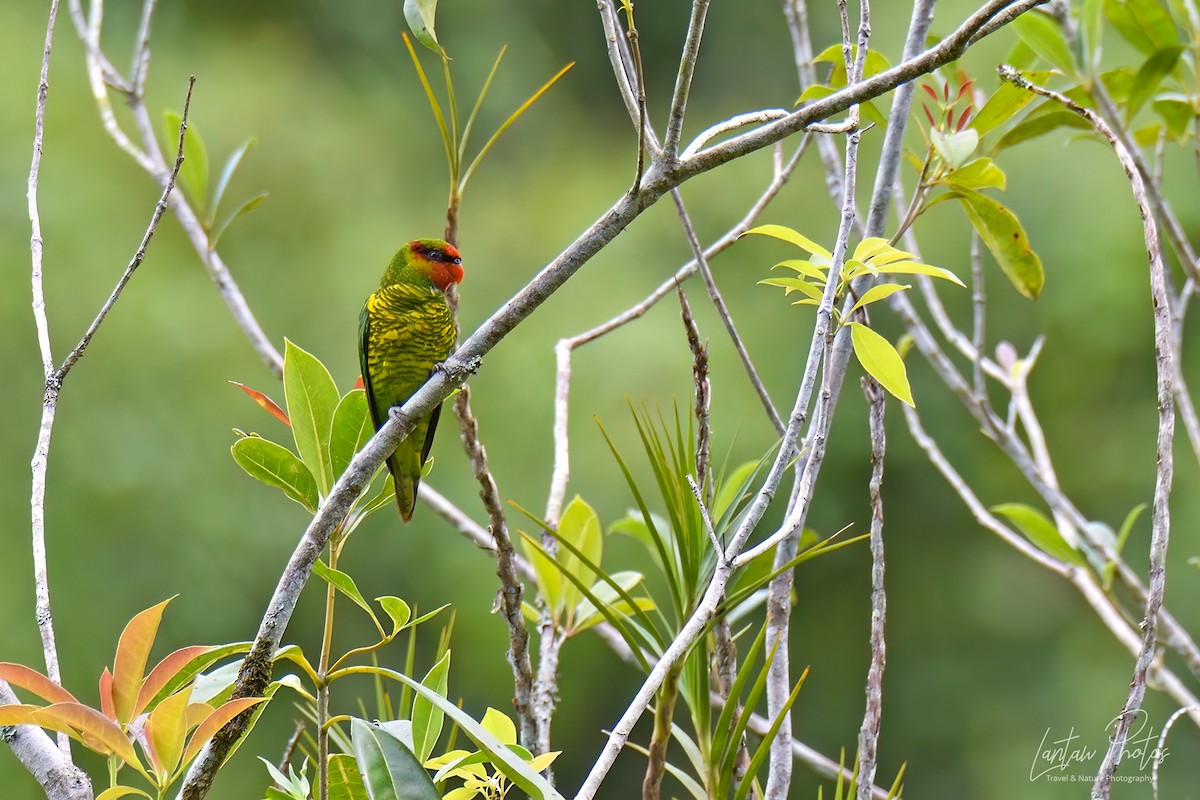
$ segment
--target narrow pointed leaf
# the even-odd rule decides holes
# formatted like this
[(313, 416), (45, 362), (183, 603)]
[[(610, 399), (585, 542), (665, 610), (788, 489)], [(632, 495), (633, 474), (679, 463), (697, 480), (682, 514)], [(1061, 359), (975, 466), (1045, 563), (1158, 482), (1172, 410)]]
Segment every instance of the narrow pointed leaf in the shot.
[(316, 479), (305, 463), (288, 449), (272, 441), (256, 436), (247, 436), (235, 442), (230, 449), (236, 463), (252, 477), (267, 485), (281, 489), (286, 496), (305, 507), (308, 511), (315, 513), (319, 502), (318, 489)]
[(590, 585), (595, 579), (595, 572), (588, 565), (600, 565), (603, 543), (601, 526), (595, 511), (577, 494), (564, 510), (557, 530), (558, 538), (569, 542), (573, 549), (564, 555), (560, 555), (559, 561), (575, 580), (562, 590), (562, 602), (566, 610), (571, 610), (579, 603), (580, 593), (574, 584), (579, 583)]
[(266, 192), (262, 192), (245, 201), (225, 218), (220, 224), (215, 227), (209, 238), (209, 249), (215, 249), (221, 237), (235, 221), (261, 206), (270, 195)]
[(179, 764), (187, 731), (187, 713), (190, 690), (182, 689), (158, 704), (150, 713), (146, 725), (147, 738), (153, 745), (153, 751), (157, 757), (159, 767), (168, 775), (173, 773)]
[(1071, 50), (1060, 27), (1046, 15), (1030, 13), (1020, 15), (1011, 23), (1014, 30), (1024, 43), (1047, 62), (1070, 77), (1079, 78), (1079, 69)]
[(212, 203), (213, 214), (217, 211), (230, 181), (238, 166), (250, 147), (256, 144), (256, 139), (251, 137), (235, 150), (226, 161), (213, 192)]
[(865, 325), (856, 322), (851, 324), (851, 334), (853, 347), (857, 358), (867, 372), (873, 377), (891, 394), (910, 406), (914, 406), (910, 387), (904, 363), (892, 344), (886, 339)]
[(832, 260), (832, 253), (828, 250), (799, 233), (785, 226), (774, 224), (768, 224), (755, 227), (741, 235), (763, 235), (789, 242), (814, 255), (820, 255)]
[[(414, 701), (412, 717), (413, 728), (414, 754), (420, 762), (426, 761), (433, 750), (440, 735), (444, 720), (444, 714), (439, 705), (433, 702), (422, 692)], [(430, 692), (444, 698), (448, 688), (448, 673), (450, 661), (450, 653), (448, 650), (426, 675), (422, 683)]]
[(338, 404), (333, 415), (330, 439), (330, 456), (334, 478), (342, 474), (353, 458), (373, 435), (375, 431), (370, 416), (364, 390), (353, 390), (345, 395)]
[(1051, 521), (1037, 510), (1024, 504), (1010, 503), (992, 507), (991, 511), (1007, 518), (1024, 534), (1027, 539), (1039, 549), (1051, 556), (1067, 563), (1083, 565), (1084, 561), (1080, 553), (1069, 544)]
[(981, 193), (966, 188), (957, 191), (963, 207), (980, 237), (1004, 273), (1019, 292), (1030, 299), (1036, 299), (1042, 290), (1045, 278), (1041, 261), (1030, 247), (1028, 237), (1016, 216), (999, 202)]
[(205, 646), (192, 646), (176, 650), (158, 663), (150, 672), (141, 686), (133, 710), (134, 717), (141, 713), (161, 690), (192, 666), (188, 677), (201, 671), (224, 655), (218, 652), (216, 648)]
[(234, 381), (229, 382), (241, 389), (248, 395), (261, 407), (281, 422), (290, 427), (290, 422), (286, 413), (277, 403), (263, 393), (238, 382)]
[(911, 288), (910, 285), (888, 283), (876, 285), (869, 288), (852, 307), (851, 312), (862, 307), (886, 298), (891, 295)]
[(340, 398), (337, 388), (327, 369), (319, 360), (290, 341), (285, 340), (284, 381), (287, 409), (300, 458), (311, 472), (322, 495), (327, 493), (332, 483), (333, 477), (329, 456), (329, 437), (333, 415)]
[(144, 774), (144, 770), (130, 741), (119, 727), (96, 710), (77, 702), (62, 702), (32, 711), (28, 716), (31, 723), (54, 730), (73, 734), (77, 732), (86, 736), (90, 745), (100, 745), (104, 754), (112, 753)]
[(233, 700), (229, 700), (218, 708), (199, 725), (189, 740), (182, 757), (182, 763), (187, 764), (198, 754), (201, 748), (227, 724), (235, 717), (241, 713), (261, 703), (265, 702), (266, 698), (241, 698)]
[(1160, 51), (1149, 57), (1137, 72), (1125, 110), (1126, 120), (1131, 120), (1140, 108), (1154, 95), (1162, 81), (1174, 70), (1185, 50), (1183, 46), (1173, 46)]
[(313, 572), (347, 597), (366, 612), (378, 628), (382, 628), (376, 615), (370, 604), (365, 599), (350, 576), (342, 571), (329, 568), (321, 559), (317, 559), (313, 566)]
[(113, 701), (117, 722), (126, 723), (132, 720), (137, 700), (145, 675), (145, 668), (164, 610), (170, 598), (136, 615), (126, 626), (120, 638), (115, 656), (113, 672)]
[[(202, 213), (208, 212), (208, 178), (209, 174), (207, 150), (193, 122), (189, 120), (188, 128), (184, 135), (183, 144), (184, 161), (179, 170), (178, 180), (193, 202)], [(164, 113), (164, 130), (168, 156), (168, 163), (173, 162), (179, 139), (179, 133), (182, 121), (180, 115), (174, 112), (169, 111)]]

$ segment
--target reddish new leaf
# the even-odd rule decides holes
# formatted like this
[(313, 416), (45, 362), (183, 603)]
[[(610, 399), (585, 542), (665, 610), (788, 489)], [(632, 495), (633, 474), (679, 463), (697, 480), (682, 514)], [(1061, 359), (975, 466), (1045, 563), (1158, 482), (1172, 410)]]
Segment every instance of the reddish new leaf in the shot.
[(113, 668), (113, 697), (116, 720), (125, 724), (133, 719), (138, 696), (144, 680), (146, 664), (168, 599), (136, 615), (126, 626), (119, 640)]
[(77, 702), (69, 692), (40, 673), (21, 664), (5, 662), (0, 662), (0, 679), (29, 691), (50, 703), (63, 702)]
[(182, 762), (187, 764), (196, 756), (204, 745), (231, 720), (239, 714), (259, 703), (264, 702), (267, 698), (243, 698), (228, 701), (218, 708), (201, 723), (192, 736), (183, 754)]
[(32, 712), (39, 710), (39, 707), (25, 704), (12, 704), (8, 705), (0, 705), (0, 726), (12, 726), (31, 723), (29, 716)]
[(113, 753), (145, 775), (144, 769), (137, 757), (131, 742), (117, 725), (95, 709), (76, 702), (63, 702), (29, 712), (29, 721), (42, 727), (70, 734), (80, 734), (83, 741), (91, 747), (100, 745), (102, 754)]
[(229, 382), (240, 388), (254, 400), (259, 405), (274, 417), (290, 427), (290, 421), (285, 411), (274, 401), (265, 394), (233, 380)]
[[(195, 660), (211, 652), (214, 648), (207, 646), (192, 646), (182, 648), (172, 653), (160, 661), (147, 676), (140, 689), (132, 714), (134, 718), (142, 712), (159, 692), (186, 667)], [(205, 668), (208, 664), (204, 664), (197, 670)]]
[(111, 720), (116, 721), (116, 716), (115, 707), (113, 699), (113, 678), (109, 669), (105, 667), (102, 673), (99, 683), (99, 695), (102, 713)]

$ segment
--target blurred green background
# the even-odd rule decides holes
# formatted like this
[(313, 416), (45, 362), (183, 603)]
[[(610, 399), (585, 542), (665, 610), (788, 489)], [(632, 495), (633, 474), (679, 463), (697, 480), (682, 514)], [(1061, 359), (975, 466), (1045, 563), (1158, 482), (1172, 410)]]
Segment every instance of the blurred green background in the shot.
[[(235, 426), (280, 439), (287, 433), (226, 382), (240, 380), (282, 400), (282, 390), (242, 338), (175, 221), (168, 214), (144, 264), (63, 392), (50, 456), (47, 529), (53, 602), (65, 684), (87, 702), (125, 622), (137, 611), (174, 594), (156, 650), (249, 638), (306, 519), (300, 508), (244, 476), (227, 454)], [(148, 97), (155, 114), (180, 108), (188, 74), (198, 76), (191, 115), (216, 165), (248, 136), (258, 137), (230, 190), (230, 201), (269, 190), (267, 203), (231, 228), (219, 248), (273, 341), (288, 337), (326, 361), (342, 388), (356, 379), (356, 315), (393, 249), (407, 238), (440, 234), (446, 190), (441, 145), (401, 40), (401, 2), (317, 0), (272, 4), (165, 2), (156, 15)], [(1081, 797), (1086, 787), (1029, 780), (1045, 732), (1098, 749), (1125, 695), (1133, 662), (1072, 589), (979, 528), (915, 447), (893, 406), (886, 477), (889, 619), (879, 781), (886, 783), (907, 760), (906, 797), (987, 799)], [(989, 342), (1008, 338), (1024, 353), (1041, 332), (1048, 339), (1031, 387), (1065, 488), (1088, 516), (1114, 525), (1152, 494), (1156, 416), (1149, 303), (1141, 233), (1126, 183), (1107, 149), (1045, 137), (1008, 154), (1008, 197), (1047, 266), (1047, 291), (1032, 304), (990, 270)], [(462, 0), (441, 4), (438, 34), (451, 51), (460, 96), (474, 96), (498, 48), (510, 45), (476, 136), (493, 127), (566, 61), (578, 65), (509, 132), (473, 179), (462, 215), (463, 329), (470, 332), (621, 195), (632, 175), (635, 138), (611, 80), (595, 5), (537, 0), (513, 6)], [(0, 659), (40, 666), (28, 544), (29, 467), (43, 387), (29, 301), (29, 229), (24, 198), (46, 3), (0, 3), (0, 199), (0, 364), (7, 376), (0, 430)], [(81, 48), (63, 8), (56, 37), (40, 195), (47, 303), (56, 360), (75, 343), (136, 247), (159, 190), (103, 133), (86, 83)], [(503, 497), (542, 509), (550, 475), (554, 341), (599, 323), (641, 298), (689, 257), (669, 202), (647, 213), (492, 352), (472, 383), (476, 411)], [(409, 528), (382, 512), (357, 533), (342, 564), (368, 596), (398, 594), (426, 609), (452, 602), (457, 610), (451, 688), (477, 716), (489, 705), (510, 710), (503, 621), (488, 613), (496, 586), (491, 561), (425, 509)], [(689, 403), (690, 365), (674, 299), (639, 322), (576, 352), (571, 412), (572, 486), (611, 524), (631, 505), (627, 490), (591, 419), (598, 415), (630, 457), (637, 452), (625, 398)], [(812, 666), (795, 711), (797, 737), (831, 756), (856, 745), (867, 662), (869, 556), (859, 545), (799, 569), (792, 664)], [(685, 136), (741, 110), (790, 106), (798, 92), (788, 35), (777, 3), (713, 3)], [(789, 408), (810, 335), (811, 314), (756, 283), (786, 253), (778, 242), (745, 241), (713, 261), (718, 280), (777, 404)], [(640, 678), (586, 635), (566, 646), (556, 737), (560, 786), (573, 792)], [(916, 399), (928, 426), (986, 503), (1038, 500), (919, 359), (909, 358)], [(826, 535), (848, 524), (866, 531), (869, 455), (863, 403), (850, 374), (809, 524)], [(774, 439), (699, 284), (688, 288), (712, 351), (716, 453), (755, 459)], [(683, 190), (703, 240), (711, 241), (739, 219), (770, 178), (770, 154), (760, 153), (689, 183)], [(1189, 629), (1200, 630), (1200, 573), (1184, 562), (1198, 553), (1196, 467), (1184, 442), (1177, 465), (1167, 603)], [(688, 3), (638, 6), (651, 105), (658, 121), (671, 89)], [(214, 797), (258, 798), (268, 776), (250, 753), (277, 760), (296, 714), (282, 695), (219, 782)], [(837, 221), (813, 152), (762, 221), (788, 224), (831, 243)], [(926, 260), (968, 274), (965, 223), (954, 209), (941, 205), (917, 225)], [(1164, 798), (1200, 797), (1200, 737), (1185, 720), (1174, 729), (1162, 770)], [(480, 519), (475, 487), (448, 416), (435, 449), (433, 485)], [(108, 8), (105, 48), (124, 65), (141, 4), (121, 1)], [(895, 61), (907, 23), (907, 3), (876, 7), (873, 43)], [(308, 590), (285, 638), (316, 652), (323, 592)], [(1006, 31), (986, 41), (962, 63), (987, 89), (1014, 36)], [(0, 798), (38, 798), (35, 784), (10, 754), (0, 754)], [(625, 754), (602, 795), (635, 797), (644, 760)], [(1178, 209), (1194, 239), (1200, 228), (1189, 163), (1179, 161)], [(609, 538), (609, 567), (648, 569), (632, 541)], [(817, 50), (837, 39), (831, 2), (813, 10)], [(935, 31), (946, 33), (973, 7), (961, 0), (940, 4)], [(370, 631), (347, 610), (338, 641), (346, 648), (369, 640)], [(1126, 552), (1144, 570), (1150, 524), (1144, 515)], [(1156, 736), (1173, 707), (1154, 692), (1145, 704)], [(814, 798), (820, 780), (798, 767), (792, 796)], [(864, 198), (882, 134), (865, 134)], [(951, 312), (966, 319), (968, 292), (947, 291)], [(1151, 797), (1145, 783), (1118, 786), (1115, 797)]]

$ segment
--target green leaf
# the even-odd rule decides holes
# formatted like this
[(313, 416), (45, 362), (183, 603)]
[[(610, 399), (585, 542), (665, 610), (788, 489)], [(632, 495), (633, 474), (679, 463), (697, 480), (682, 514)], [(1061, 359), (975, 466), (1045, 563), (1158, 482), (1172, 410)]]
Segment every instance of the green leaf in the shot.
[(1190, 99), (1185, 95), (1178, 93), (1162, 93), (1152, 101), (1152, 108), (1165, 122), (1169, 134), (1176, 142), (1184, 142), (1189, 137), (1192, 124), (1196, 117), (1196, 112)]
[[(577, 494), (567, 506), (563, 513), (557, 529), (558, 536), (569, 543), (584, 556), (587, 562), (597, 565), (601, 563), (603, 543), (602, 528), (596, 512)], [(566, 570), (582, 584), (589, 585), (595, 581), (595, 573), (578, 557), (568, 552), (559, 556), (560, 562)], [(565, 610), (572, 610), (580, 602), (581, 594), (572, 582), (562, 588), (561, 599)]]
[(946, 176), (943, 182), (951, 186), (975, 189), (995, 188), (1003, 191), (1006, 187), (1006, 175), (995, 163), (992, 159), (985, 157), (979, 157), (967, 163)]
[[(1004, 81), (988, 99), (977, 115), (971, 120), (971, 127), (983, 136), (1012, 119), (1036, 98), (1033, 93)], [(1047, 72), (1022, 72), (1024, 76), (1033, 83), (1042, 83), (1051, 75)]]
[(313, 563), (313, 572), (319, 577), (351, 600), (368, 614), (377, 627), (381, 627), (379, 621), (370, 605), (365, 599), (350, 576), (344, 572), (329, 567), (319, 558)]
[(281, 489), (288, 497), (304, 506), (310, 513), (315, 513), (318, 505), (318, 494), (316, 482), (308, 468), (296, 455), (282, 446), (257, 436), (248, 436), (235, 442), (231, 449), (235, 462), (252, 477), (268, 485)]
[(445, 57), (444, 51), (436, 38), (435, 27), (435, 17), (437, 0), (404, 0), (404, 14), (411, 31), (421, 44), (436, 53)]
[(221, 237), (233, 222), (262, 205), (270, 194), (262, 192), (244, 202), (232, 212), (214, 229), (209, 238), (209, 250), (215, 249)]
[(1046, 15), (1035, 13), (1027, 13), (1019, 16), (1011, 23), (1013, 28), (1022, 41), (1043, 59), (1067, 75), (1077, 79), (1079, 75), (1079, 68), (1059, 26)]
[(411, 608), (407, 603), (398, 597), (390, 596), (384, 596), (375, 598), (393, 622), (392, 636), (396, 634), (406, 626), (411, 618)]
[(290, 341), (285, 339), (284, 374), (285, 400), (299, 455), (316, 480), (321, 495), (327, 494), (333, 482), (333, 475), (329, 452), (329, 439), (333, 415), (341, 397), (329, 372), (319, 360)]
[(860, 298), (851, 309), (851, 313), (857, 309), (883, 299), (895, 293), (912, 288), (910, 285), (888, 283), (886, 284), (881, 284), (870, 287)]
[(789, 242), (814, 255), (819, 255), (832, 260), (832, 253), (796, 231), (781, 225), (768, 224), (755, 227), (745, 232), (741, 236), (752, 235), (763, 235)]
[(1182, 45), (1166, 48), (1149, 57), (1138, 70), (1132, 86), (1126, 108), (1126, 121), (1132, 120), (1139, 109), (1153, 96), (1161, 82), (1173, 71), (1185, 49)]
[(852, 322), (851, 327), (852, 344), (857, 358), (867, 372), (873, 377), (891, 394), (910, 406), (914, 406), (910, 387), (904, 362), (889, 341), (862, 323)]
[(330, 459), (333, 475), (335, 479), (344, 473), (352, 459), (372, 437), (375, 431), (370, 415), (364, 391), (359, 388), (349, 392), (340, 400), (333, 414), (330, 438)]
[(772, 270), (781, 267), (792, 270), (800, 274), (810, 278), (820, 284), (825, 283), (827, 277), (825, 268), (820, 267), (807, 260), (786, 260), (773, 266)]
[[(515, 752), (501, 743), (469, 715), (449, 700), (405, 675), (391, 670), (380, 669), (380, 672), (408, 686), (420, 696), (443, 711), (476, 746), (487, 754), (492, 764), (521, 790), (535, 800), (562, 800), (562, 795)], [(381, 800), (376, 795), (373, 800)]]
[[(1121, 553), (1132, 531), (1133, 526), (1140, 515), (1147, 507), (1147, 503), (1141, 503), (1133, 508), (1127, 515), (1123, 522), (1117, 535), (1114, 547), (1117, 554)], [(1103, 569), (1103, 584), (1105, 591), (1110, 590), (1115, 572), (1115, 563), (1109, 561)]]
[(1081, 16), (1081, 23), (1080, 27), (1083, 33), (1083, 50), (1089, 67), (1089, 71), (1094, 73), (1100, 64), (1104, 26), (1104, 0), (1084, 0)]
[[(219, 208), (225, 192), (233, 175), (249, 148), (256, 144), (256, 139), (251, 137), (232, 153), (225, 163), (213, 192), (210, 214), (214, 215)], [(213, 220), (211, 215), (209, 220), (210, 226)]]
[[(653, 601), (645, 597), (634, 598), (633, 604), (621, 599), (617, 591), (605, 581), (599, 581), (591, 587), (591, 594), (612, 613), (627, 617), (635, 614), (634, 605), (641, 611), (652, 611), (655, 607)], [(585, 597), (576, 608), (573, 616), (575, 621), (572, 630), (572, 636), (604, 621), (605, 615), (599, 610), (591, 599)], [(630, 571), (621, 571), (609, 575), (608, 579), (619, 586), (626, 595), (643, 582), (644, 577), (641, 573)]]
[[(440, 707), (429, 700), (426, 694), (420, 693), (414, 701), (412, 716), (414, 747), (414, 753), (422, 763), (429, 758), (440, 735), (444, 719), (444, 714)], [(448, 672), (450, 661), (450, 653), (448, 650), (426, 675), (422, 683), (430, 692), (444, 698), (448, 688)]]
[(351, 721), (351, 736), (355, 757), (362, 781), (371, 800), (442, 800), (440, 795), (422, 764), (400, 740), (379, 726), (354, 717)]
[(1044, 274), (1041, 261), (1029, 246), (1028, 237), (1016, 216), (999, 202), (978, 192), (965, 188), (956, 191), (963, 207), (983, 242), (1015, 288), (1023, 295), (1035, 300), (1044, 287)]
[(328, 764), (329, 786), (329, 795), (328, 800), (371, 800), (366, 788), (363, 778), (354, 756), (343, 753), (330, 755)]
[[(833, 67), (829, 80), (829, 85), (834, 88), (841, 88), (847, 85), (847, 74), (844, 54), (840, 43), (830, 46), (813, 58), (813, 63), (830, 63)], [(864, 64), (863, 77), (866, 78), (888, 69), (891, 65), (887, 58), (875, 49), (868, 49)], [(851, 57), (852, 63), (857, 57), (858, 50), (857, 45), (851, 45)]]
[(993, 152), (997, 152), (1051, 132), (1063, 127), (1093, 130), (1089, 122), (1073, 112), (1062, 110), (1032, 116), (1015, 126), (1001, 137), (994, 145)]
[(1151, 55), (1164, 49), (1180, 45), (1179, 32), (1167, 8), (1158, 0), (1105, 0), (1104, 11), (1110, 22), (1120, 35), (1130, 44), (1146, 55)]
[(1084, 566), (1084, 561), (1079, 552), (1066, 541), (1053, 523), (1037, 510), (1024, 504), (1010, 503), (992, 507), (991, 511), (1004, 517), (1014, 524), (1033, 545), (1047, 554), (1061, 561)]
[(935, 129), (930, 131), (933, 147), (949, 168), (956, 169), (966, 163), (978, 146), (979, 134), (974, 128), (967, 128), (961, 131), (945, 134)]
[(512, 720), (506, 715), (496, 709), (489, 707), (480, 723), (482, 728), (487, 731), (503, 744), (510, 746), (517, 743), (516, 729)]
[[(187, 130), (184, 135), (183, 146), (184, 161), (181, 165), (177, 180), (181, 184), (200, 213), (204, 215), (208, 207), (207, 185), (209, 172), (207, 153), (204, 143), (193, 123), (189, 120)], [(168, 164), (173, 164), (179, 141), (179, 133), (182, 121), (180, 115), (168, 110), (164, 115), (164, 131), (167, 145), (165, 155)]]

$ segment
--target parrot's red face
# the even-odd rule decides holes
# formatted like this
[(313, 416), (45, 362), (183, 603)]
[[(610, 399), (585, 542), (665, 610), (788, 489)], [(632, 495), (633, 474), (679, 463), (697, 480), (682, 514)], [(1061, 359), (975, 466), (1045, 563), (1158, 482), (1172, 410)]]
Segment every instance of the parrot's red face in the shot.
[(409, 246), (422, 271), (427, 271), (431, 279), (442, 291), (446, 291), (450, 285), (460, 283), (464, 276), (461, 255), (455, 247), (446, 243), (440, 243), (436, 246), (431, 246), (420, 240), (413, 240)]

